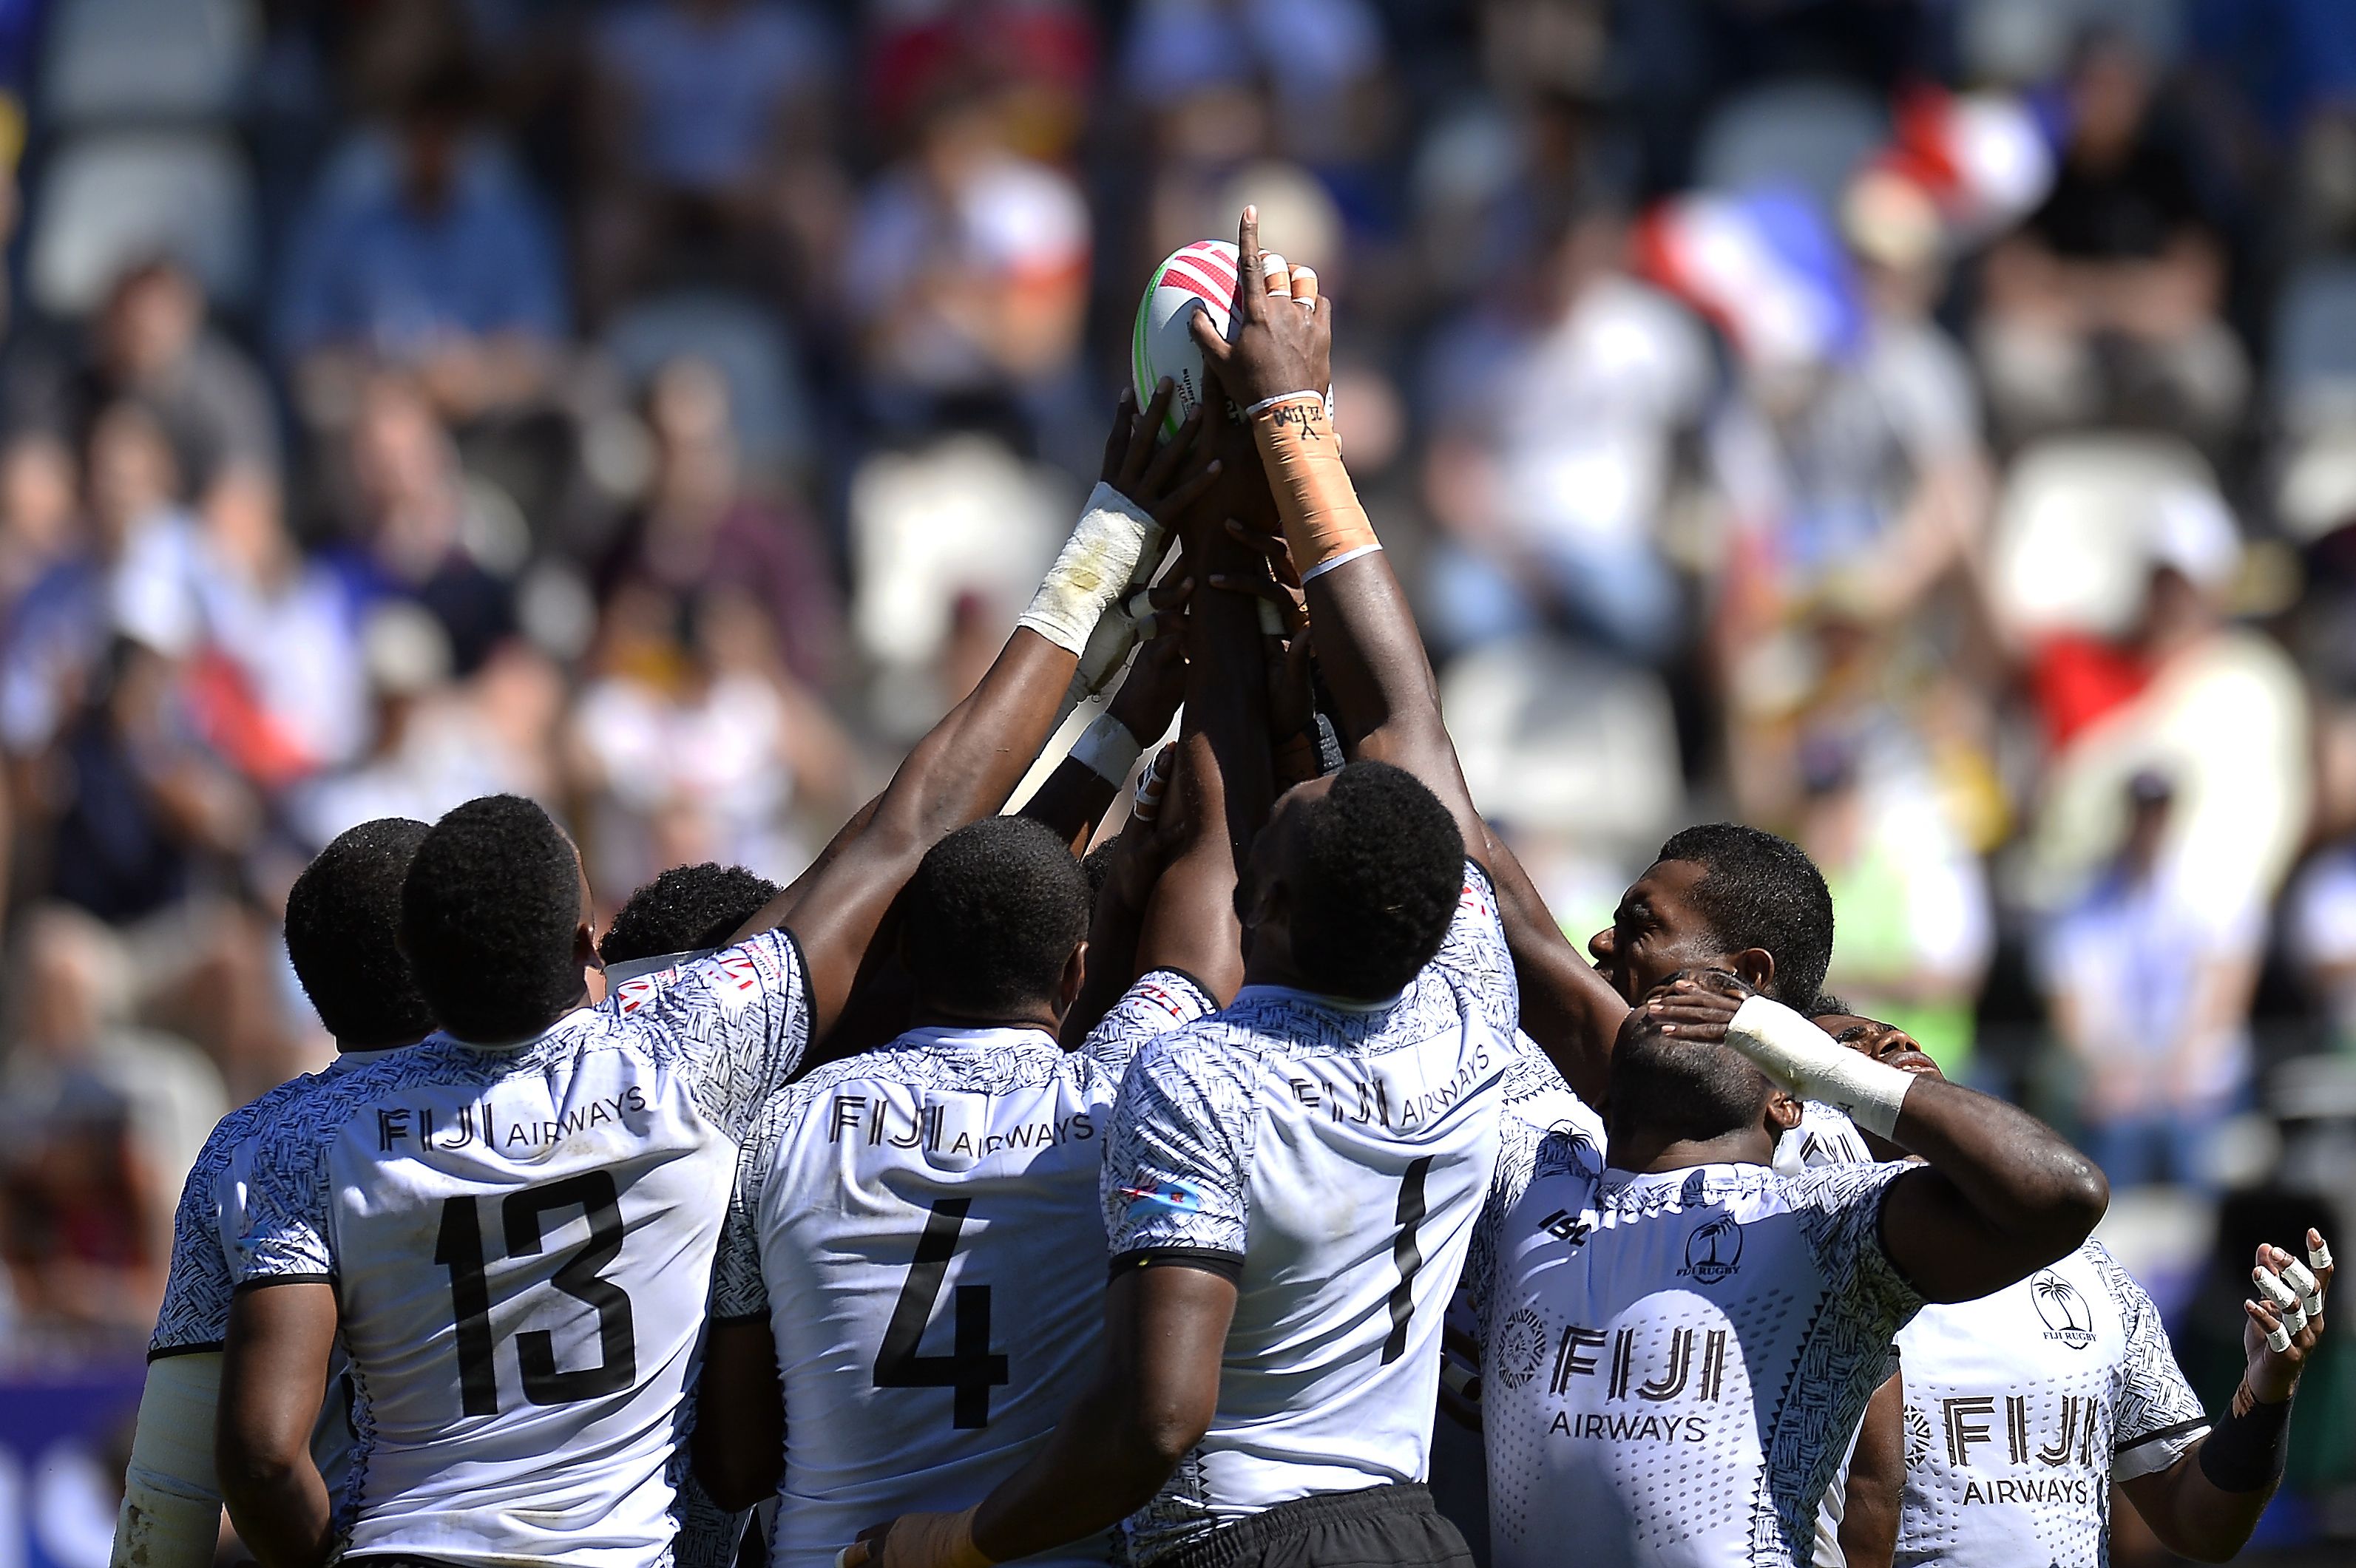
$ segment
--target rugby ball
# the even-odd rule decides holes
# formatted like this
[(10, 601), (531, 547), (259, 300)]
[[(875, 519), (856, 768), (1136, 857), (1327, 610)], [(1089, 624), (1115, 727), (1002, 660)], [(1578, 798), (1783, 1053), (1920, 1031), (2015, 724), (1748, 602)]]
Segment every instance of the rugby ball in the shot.
[(1191, 321), (1197, 313), (1206, 314), (1222, 336), (1231, 340), (1236, 333), (1230, 312), (1237, 284), (1239, 251), (1232, 241), (1205, 240), (1178, 249), (1155, 268), (1145, 287), (1133, 325), (1131, 364), (1133, 385), (1140, 407), (1146, 405), (1162, 378), (1169, 377), (1176, 385), (1163, 424), (1163, 437), (1173, 434), (1201, 400), (1206, 383), (1201, 355), (1191, 335)]

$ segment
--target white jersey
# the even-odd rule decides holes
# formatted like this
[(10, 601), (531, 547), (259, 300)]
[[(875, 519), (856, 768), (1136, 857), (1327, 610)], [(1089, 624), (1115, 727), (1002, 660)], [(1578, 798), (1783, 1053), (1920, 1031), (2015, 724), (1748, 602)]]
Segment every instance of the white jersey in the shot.
[(1437, 1393), (1441, 1322), (1494, 1161), (1503, 1074), (1514, 1058), (1519, 993), (1488, 876), (1468, 861), (1465, 887), (1439, 955), (1396, 999), (1361, 1007), (1273, 987), (1247, 987), (1228, 1009), (1145, 1046), (1123, 1083), (1105, 1157), (1103, 1202), (1116, 1269), (1163, 1257), (1233, 1273), (1238, 1290), (1214, 1418), (1205, 1437), (1152, 1502), (1127, 1523), (1132, 1549), (1147, 1563), (1225, 1524), (1299, 1498), (1425, 1478)]
[(1922, 1301), (1884, 1254), (1878, 1234), (1882, 1197), (1904, 1167), (1844, 1167), (1787, 1179), (1763, 1166), (1716, 1164), (1644, 1176), (1611, 1169), (1599, 1178), (1567, 1137), (1550, 1136), (1538, 1147), (1526, 1189), (1514, 1198), (1505, 1217), (1498, 1271), (1484, 1302), (1489, 1340), (1483, 1410), (1491, 1485), (1492, 1550), (1498, 1568), (1552, 1568), (1571, 1541), (1592, 1568), (1794, 1568), (1815, 1559), (1820, 1502), (1887, 1368), (1891, 1338)]
[(2179, 1367), (2153, 1302), (2101, 1245), (2091, 1241), (2047, 1269), (1976, 1302), (1929, 1306), (1902, 1333), (1908, 1456), (1896, 1563), (1945, 1568), (2008, 1568), (2018, 1563), (2094, 1568), (2108, 1563), (2110, 1484), (2161, 1470), (2176, 1463), (2209, 1428), (2202, 1406)]
[[(821, 1568), (863, 1528), (913, 1508), (958, 1509), (978, 1502), (1040, 1447), (1097, 1365), (1107, 1260), (1094, 1208), (1106, 1127), (1122, 1074), (1141, 1042), (1207, 1014), (1216, 1004), (1182, 974), (1157, 970), (1136, 984), (1074, 1053), (1041, 1029), (916, 1029), (882, 1048), (820, 1068), (770, 1104), (740, 1161), (737, 1205), (720, 1264), (715, 1315), (723, 1320), (764, 1317), (773, 1328), (787, 1416), (786, 1463), (773, 1536), (772, 1561), (794, 1568)], [(1080, 1541), (1041, 1562), (1104, 1563), (1108, 1541)]]
[(476, 1050), (442, 1035), (337, 1081), (290, 1108), (256, 1146), (247, 1229), (230, 1260), (239, 1282), (333, 1281), (352, 1370), (356, 1454), (343, 1533), (348, 1552), (428, 1556), (460, 1563), (554, 1561), (586, 1568), (642, 1568), (669, 1555), (670, 1463), (682, 1394), (698, 1351), (739, 1142), (803, 1057), (810, 1030), (807, 983), (792, 937), (772, 931), (693, 965), (634, 1012), (581, 1008), (520, 1046)]

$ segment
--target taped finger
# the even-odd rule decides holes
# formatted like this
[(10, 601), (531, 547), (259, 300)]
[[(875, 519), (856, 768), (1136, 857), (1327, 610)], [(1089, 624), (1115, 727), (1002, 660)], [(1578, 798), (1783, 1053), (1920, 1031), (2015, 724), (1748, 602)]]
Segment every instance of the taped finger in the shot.
[(1296, 264), (1290, 269), (1290, 290), (1294, 303), (1313, 309), (1319, 297), (1319, 283), (1318, 275), (1314, 269), (1305, 264)]
[(2308, 1250), (2308, 1261), (2311, 1267), (2318, 1274), (2333, 1267), (2333, 1261), (2329, 1247), (2319, 1232), (2310, 1232), (2314, 1240)]
[(1157, 818), (1166, 791), (1175, 750), (1173, 746), (1164, 746), (1156, 753), (1152, 762), (1142, 773), (1136, 786), (1131, 813), (1133, 818), (1141, 824), (1151, 827)]
[(2294, 1259), (2286, 1264), (2282, 1271), (2282, 1279), (2298, 1295), (2302, 1311), (2310, 1317), (2319, 1313), (2322, 1306), (2322, 1296), (2319, 1283), (2306, 1265)]
[(2252, 1278), (2261, 1296), (2282, 1321), (2288, 1333), (2294, 1335), (2305, 1328), (2307, 1314), (2301, 1309), (2297, 1293), (2273, 1272), (2263, 1268), (2253, 1268)]
[(2245, 1301), (2245, 1308), (2261, 1328), (2267, 1349), (2277, 1354), (2286, 1353), (2290, 1347), (2292, 1336), (2288, 1330), (2255, 1303)]
[(1264, 251), (1261, 255), (1265, 292), (1272, 295), (1289, 295), (1291, 291), (1290, 265), (1281, 254), (1269, 251)]

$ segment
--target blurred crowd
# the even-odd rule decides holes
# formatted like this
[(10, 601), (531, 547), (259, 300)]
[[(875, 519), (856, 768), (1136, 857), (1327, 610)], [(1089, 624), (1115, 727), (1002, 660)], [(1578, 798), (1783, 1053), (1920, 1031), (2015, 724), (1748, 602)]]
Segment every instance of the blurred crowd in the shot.
[(2254, 1184), (2344, 1189), (2356, 1163), (2356, 7), (2321, 0), (0, 0), (0, 145), (10, 238), (0, 382), (0, 749), (6, 888), (0, 1247), (10, 1344), (128, 1343), (152, 1321), (179, 1173), (218, 1115), (322, 1055), (274, 927), (293, 872), (344, 827), (509, 789), (541, 798), (573, 826), (607, 907), (663, 866), (713, 858), (787, 878), (984, 667), (1084, 492), (1151, 263), (1258, 202), (1268, 243), (1316, 267), (1342, 312), (1333, 397), (1350, 465), (1416, 599), (1472, 785), (1580, 939), (1671, 828), (1730, 815), (1792, 833), (1826, 869), (1840, 915), (1832, 988), (1918, 1035), (1953, 1074), (2021, 1097), (2081, 1135), (2122, 1189), (2155, 1184), (2201, 1203)]

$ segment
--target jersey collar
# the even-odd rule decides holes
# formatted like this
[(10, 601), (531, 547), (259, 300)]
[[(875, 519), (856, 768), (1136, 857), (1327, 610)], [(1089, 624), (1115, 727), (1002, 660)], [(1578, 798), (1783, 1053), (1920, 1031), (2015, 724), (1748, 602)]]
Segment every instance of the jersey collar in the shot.
[(629, 980), (689, 965), (717, 952), (718, 948), (702, 948), (648, 956), (605, 965), (605, 973), (608, 987), (618, 986)]

